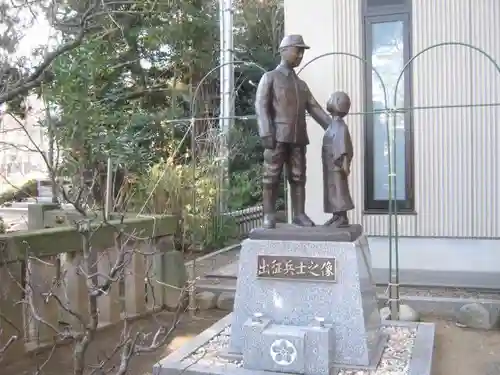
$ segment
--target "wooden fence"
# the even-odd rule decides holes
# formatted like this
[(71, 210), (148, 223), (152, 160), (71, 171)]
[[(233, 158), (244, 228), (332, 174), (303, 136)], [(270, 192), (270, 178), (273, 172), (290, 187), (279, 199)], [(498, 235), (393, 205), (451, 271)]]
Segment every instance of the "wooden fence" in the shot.
[[(115, 285), (97, 298), (99, 327), (117, 323), (128, 317), (137, 317), (164, 307), (177, 308), (180, 292), (187, 282), (183, 254), (174, 250), (173, 237), (178, 221), (171, 216), (137, 217), (113, 220), (106, 224), (88, 223), (89, 227), (83, 230), (67, 224), (83, 219), (77, 212), (60, 209), (57, 205), (48, 204), (32, 204), (27, 207), (28, 230), (0, 235), (0, 366), (20, 358), (27, 352), (45, 347), (64, 337), (64, 329), (82, 329), (81, 319), (89, 320), (89, 282), (92, 274), (100, 275), (98, 284), (104, 283), (121, 253), (128, 254), (123, 263), (123, 270)], [(244, 237), (253, 229), (262, 225), (262, 207), (258, 206), (228, 213), (236, 222), (239, 236)], [(92, 263), (83, 257), (84, 233), (91, 233), (90, 240)], [(122, 245), (118, 246), (117, 233), (122, 233)], [(72, 312), (76, 312), (81, 318), (76, 318)], [(93, 272), (87, 268), (95, 266)]]
[[(64, 337), (64, 330), (82, 330), (82, 321), (89, 321), (89, 281), (96, 282), (100, 286), (105, 285), (107, 280), (112, 281), (109, 275), (121, 255), (124, 260), (114, 278), (124, 280), (124, 297), (120, 298), (120, 287), (114, 286), (105, 290), (97, 299), (98, 322), (100, 327), (116, 323), (127, 317), (136, 317), (163, 307), (175, 308), (178, 304), (180, 291), (186, 284), (186, 276), (182, 254), (174, 250), (172, 238), (177, 221), (168, 215), (115, 221), (102, 225), (88, 223), (84, 229), (77, 230), (74, 226), (16, 232), (0, 236), (0, 365), (22, 357), (26, 352), (49, 345)], [(89, 241), (91, 251), (87, 252), (89, 258), (83, 259), (84, 233), (91, 234)], [(145, 279), (150, 280), (146, 289)], [(8, 346), (3, 354), (1, 350)]]
[[(20, 202), (12, 205), (12, 207), (0, 207), (0, 215), (7, 223), (16, 222), (20, 222), (27, 223), (31, 220), (30, 229), (42, 229), (48, 227), (52, 227), (67, 226), (69, 221), (79, 214), (69, 205), (62, 209), (49, 203), (35, 204), (37, 203)], [(240, 210), (230, 212), (226, 214), (234, 219), (237, 226), (237, 232), (240, 237), (245, 237), (252, 229), (262, 226), (263, 210), (262, 206), (258, 205), (256, 206), (247, 208)], [(33, 214), (29, 215), (29, 207), (36, 207)], [(43, 216), (44, 223), (39, 222)], [(37, 207), (45, 207), (41, 210)], [(60, 220), (61, 216), (65, 219)]]

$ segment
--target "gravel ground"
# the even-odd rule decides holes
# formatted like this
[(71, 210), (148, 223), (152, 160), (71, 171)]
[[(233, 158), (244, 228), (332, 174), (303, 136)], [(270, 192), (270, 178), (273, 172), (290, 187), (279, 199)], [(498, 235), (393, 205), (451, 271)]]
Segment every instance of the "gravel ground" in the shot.
[[(423, 321), (434, 322), (436, 326), (436, 332), (433, 368), (433, 375), (500, 375), (500, 331), (484, 331), (458, 328), (453, 321), (439, 317), (427, 315), (422, 317)], [(167, 346), (156, 351), (133, 359), (128, 374), (139, 375), (150, 375), (154, 364), (190, 340), (197, 334), (208, 328), (227, 313), (217, 310), (199, 312), (195, 320), (186, 315), (174, 333), (172, 339)], [(58, 348), (42, 371), (37, 372), (37, 367), (44, 363), (47, 358), (46, 354), (33, 355), (27, 356), (25, 360), (6, 366), (2, 366), (1, 375), (72, 375), (72, 349), (69, 345)], [(116, 346), (122, 332), (122, 326), (117, 326), (98, 333), (96, 339), (91, 346), (87, 360), (90, 365), (101, 361), (104, 354)], [(498, 294), (482, 292), (436, 288), (430, 289), (408, 288), (402, 288), (402, 294), (437, 295), (455, 297), (461, 297), (467, 294), (476, 298), (498, 298)], [(229, 251), (212, 258), (196, 262), (199, 278), (207, 272), (237, 259), (238, 251)], [(137, 321), (133, 325), (144, 332), (153, 332), (156, 328), (156, 321), (151, 318)], [(171, 313), (160, 313), (160, 319), (171, 319)], [(386, 288), (378, 288), (382, 293)]]
[[(411, 357), (411, 352), (413, 347), (416, 330), (406, 328), (389, 326), (383, 328), (383, 331), (389, 335), (389, 340), (385, 349), (378, 368), (374, 371), (363, 371), (359, 370), (353, 371), (345, 370), (341, 370), (338, 375), (408, 375), (408, 364)], [(196, 364), (204, 366), (218, 367), (223, 366), (228, 370), (244, 366), (241, 361), (233, 361), (217, 356), (218, 352), (227, 348), (229, 344), (230, 330), (228, 326), (224, 331), (214, 338), (183, 361), (186, 367)]]
[(338, 375), (407, 375), (409, 368), (408, 368), (414, 343), (416, 332), (416, 330), (402, 327), (392, 327), (384, 327), (384, 331), (390, 336), (386, 347), (384, 351), (379, 365), (377, 369), (373, 371), (351, 371), (341, 370)]
[[(452, 321), (433, 316), (424, 316), (423, 321), (434, 322), (436, 326), (435, 348), (432, 375), (500, 375), (500, 331), (483, 331), (459, 328)], [(176, 349), (185, 344), (197, 334), (208, 328), (219, 319), (223, 317), (224, 313), (216, 310), (201, 312), (194, 321), (187, 315), (174, 333), (172, 339), (167, 346), (156, 351), (133, 359), (128, 374), (133, 375), (150, 375), (154, 364)], [(115, 348), (122, 332), (122, 327), (118, 326), (99, 333), (89, 352), (87, 363), (94, 364), (102, 360), (104, 354)], [(37, 375), (69, 375), (73, 374), (71, 366), (73, 357), (70, 346), (65, 346), (57, 349), (49, 362)], [(37, 374), (37, 367), (45, 362), (47, 355), (41, 354), (37, 356), (29, 356), (24, 360), (8, 366), (3, 365), (0, 371), (0, 375), (32, 375)], [(151, 319), (138, 321), (133, 325), (145, 332), (155, 330), (156, 321)], [(160, 319), (169, 319), (172, 314), (162, 313)]]

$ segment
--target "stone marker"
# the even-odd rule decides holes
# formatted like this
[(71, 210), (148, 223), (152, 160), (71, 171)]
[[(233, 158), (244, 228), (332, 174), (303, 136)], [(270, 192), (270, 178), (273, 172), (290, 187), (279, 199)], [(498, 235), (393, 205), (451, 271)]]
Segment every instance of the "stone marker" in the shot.
[[(399, 320), (401, 321), (416, 322), (420, 320), (420, 316), (418, 312), (410, 306), (403, 304), (399, 304)], [(391, 320), (391, 314), (390, 307), (386, 306), (380, 309), (381, 320)]]
[[(233, 312), (196, 337), (191, 344), (181, 348), (154, 366), (152, 375), (274, 375), (278, 373), (308, 375), (335, 375), (341, 370), (354, 369), (357, 374), (392, 374), (430, 375), (434, 332), (434, 325), (403, 322), (388, 322), (382, 326), (372, 274), (371, 260), (367, 240), (360, 225), (348, 225), (346, 210), (352, 209), (346, 179), (353, 154), (347, 141), (339, 147), (330, 143), (341, 135), (339, 119), (329, 117), (310, 93), (306, 83), (298, 78), (293, 69), (300, 64), (306, 45), (301, 35), (285, 35), (280, 45), (281, 63), (276, 69), (263, 75), (258, 86), (255, 104), (261, 142), (264, 149), (263, 182), (263, 228), (251, 232), (248, 239), (242, 243)], [(327, 176), (328, 210), (334, 216), (328, 226), (316, 227), (305, 211), (305, 155), (308, 138), (305, 114), (306, 110), (326, 130), (334, 120), (337, 126), (329, 128), (326, 144), (325, 165), (334, 174)], [(287, 173), (291, 190), (292, 224), (277, 225), (275, 206), (280, 177), (285, 165), (291, 173)], [(334, 95), (330, 108), (333, 116), (344, 117), (346, 112), (346, 94)], [(343, 125), (343, 136), (350, 137)], [(341, 163), (342, 170), (334, 166)], [(381, 362), (383, 353), (387, 359)]]
[(498, 314), (493, 314), (486, 307), (479, 303), (470, 303), (462, 306), (456, 314), (457, 324), (464, 327), (476, 329), (480, 329), (489, 330), (498, 327)]
[[(243, 242), (240, 257), (240, 266), (237, 283), (229, 352), (257, 359), (253, 362), (244, 361), (245, 367), (257, 370), (277, 371), (276, 365), (271, 366), (272, 360), (266, 367), (262, 355), (255, 354), (262, 350), (271, 350), (269, 344), (274, 340), (284, 340), (301, 352), (305, 352), (300, 348), (313, 348), (315, 343), (326, 342), (332, 347), (326, 351), (323, 366), (376, 368), (387, 339), (380, 331), (381, 321), (378, 309), (375, 287), (371, 280), (371, 263), (368, 245), (365, 237), (360, 237), (362, 230), (360, 225), (353, 225), (346, 229), (336, 229), (321, 227), (299, 229), (290, 225), (283, 225), (275, 229), (254, 231), (250, 235), (250, 239)], [(252, 320), (253, 314), (261, 314), (265, 318), (259, 330)], [(298, 360), (302, 361), (301, 368), (318, 365), (307, 361), (299, 356)], [(314, 323), (322, 320), (322, 336), (316, 337), (319, 333)], [(255, 335), (248, 333), (256, 330), (260, 331)], [(345, 240), (340, 243), (336, 239)]]
[[(335, 375), (351, 370), (360, 375), (394, 373), (430, 375), (434, 340), (434, 325), (429, 323), (381, 321), (371, 269), (371, 259), (367, 241), (359, 224), (343, 228), (319, 227), (300, 227), (288, 224), (279, 225), (275, 228), (254, 230), (242, 244), (233, 313), (222, 319), (183, 347), (155, 365), (152, 375), (275, 375), (280, 374), (319, 375)], [(228, 294), (227, 303), (233, 303)]]
[(197, 293), (195, 299), (196, 297), (196, 304), (198, 309), (201, 310), (208, 310), (212, 309), (216, 307), (217, 297), (215, 293), (208, 291), (202, 291), (204, 292)]
[(227, 311), (231, 311), (233, 310), (234, 300), (234, 293), (230, 292), (223, 292), (218, 296), (216, 304), (217, 308), (221, 310)]

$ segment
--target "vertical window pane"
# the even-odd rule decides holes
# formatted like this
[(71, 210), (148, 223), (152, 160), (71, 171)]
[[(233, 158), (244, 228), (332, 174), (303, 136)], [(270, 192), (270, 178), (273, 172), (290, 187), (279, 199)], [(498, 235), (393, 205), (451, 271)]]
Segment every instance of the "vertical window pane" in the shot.
[[(394, 94), (398, 77), (405, 64), (404, 51), (404, 21), (393, 21), (389, 22), (373, 23), (371, 32), (372, 38), (372, 65), (379, 73), (384, 83), (389, 107), (393, 106)], [(388, 153), (389, 149), (387, 129), (387, 125), (393, 127), (392, 123), (386, 123), (392, 120), (383, 114), (375, 114), (373, 124), (373, 174), (374, 178), (373, 185), (373, 200), (389, 200), (389, 185), (388, 181), (389, 165)], [(393, 192), (398, 200), (407, 200), (405, 185), (406, 178), (405, 163), (405, 130), (404, 115), (397, 115), (396, 120), (396, 126), (395, 135), (396, 145), (393, 151), (397, 175), (396, 182)], [(372, 104), (374, 110), (384, 108), (384, 95), (383, 86), (376, 74), (372, 72)], [(397, 107), (404, 107), (405, 100), (404, 79), (402, 78), (398, 84)]]
[(391, 5), (391, 6), (398, 5), (405, 5), (405, 0), (367, 0), (367, 3), (368, 7), (377, 7)]

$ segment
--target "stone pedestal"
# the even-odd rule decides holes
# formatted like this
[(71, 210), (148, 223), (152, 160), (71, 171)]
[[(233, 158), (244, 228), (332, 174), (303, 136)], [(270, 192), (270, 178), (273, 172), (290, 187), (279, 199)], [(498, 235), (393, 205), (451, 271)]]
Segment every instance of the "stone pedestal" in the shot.
[(313, 322), (306, 327), (287, 325), (277, 325), (271, 324), (269, 319), (253, 319), (247, 321), (243, 328), (246, 339), (244, 340), (243, 357), (244, 369), (303, 374), (308, 375), (329, 374), (334, 357), (335, 341), (334, 330), (331, 325), (326, 326), (322, 323)]
[(377, 373), (401, 373), (430, 375), (432, 371), (432, 358), (435, 330), (434, 324), (391, 321), (381, 322), (371, 270), (371, 262), (367, 239), (363, 236), (361, 226), (355, 225), (342, 230), (323, 227), (303, 228), (290, 225), (284, 225), (272, 230), (261, 229), (251, 232), (249, 239), (243, 242), (239, 262), (239, 272), (233, 313), (226, 316), (154, 366), (152, 375), (289, 375), (337, 375), (340, 371), (359, 374)]
[[(245, 368), (258, 370), (308, 374), (320, 374), (327, 368), (376, 368), (387, 339), (381, 332), (381, 321), (377, 304), (375, 287), (371, 274), (371, 262), (367, 239), (362, 234), (362, 227), (356, 224), (345, 229), (335, 229), (322, 227), (310, 228), (301, 228), (291, 225), (283, 225), (273, 230), (260, 229), (252, 232), (249, 239), (243, 241), (239, 263), (239, 270), (232, 322), (229, 354), (243, 355)], [(283, 353), (293, 352), (296, 359), (289, 366), (273, 358), (273, 346), (277, 343), (284, 345)], [(322, 356), (305, 353), (309, 350), (313, 350), (318, 340), (322, 342), (317, 349), (325, 351)], [(312, 363), (313, 358), (321, 359), (327, 363)]]

